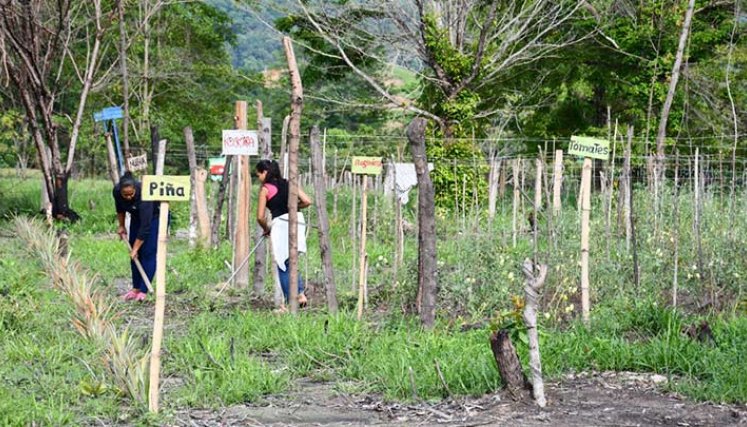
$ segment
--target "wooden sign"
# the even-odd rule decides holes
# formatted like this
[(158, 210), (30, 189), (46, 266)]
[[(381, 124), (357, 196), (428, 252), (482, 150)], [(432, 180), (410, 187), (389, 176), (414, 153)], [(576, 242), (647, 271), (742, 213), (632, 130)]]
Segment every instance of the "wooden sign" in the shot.
[(603, 160), (608, 160), (610, 151), (609, 146), (609, 141), (595, 138), (586, 137), (572, 136), (568, 152), (571, 155), (598, 159)]
[(189, 201), (191, 188), (190, 183), (190, 176), (144, 175), (142, 183), (142, 201)]
[(222, 155), (258, 155), (258, 136), (256, 131), (242, 130), (223, 130), (222, 135)]
[(352, 174), (377, 175), (381, 174), (383, 165), (381, 157), (353, 157), (352, 162)]
[(130, 157), (127, 159), (128, 163), (128, 169), (133, 172), (147, 169), (147, 156), (145, 153), (139, 156)]

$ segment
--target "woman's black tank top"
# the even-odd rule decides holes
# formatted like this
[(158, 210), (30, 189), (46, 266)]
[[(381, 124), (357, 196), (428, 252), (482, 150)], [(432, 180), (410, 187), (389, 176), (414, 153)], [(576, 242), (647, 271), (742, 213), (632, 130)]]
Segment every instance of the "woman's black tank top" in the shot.
[(288, 213), (288, 204), (289, 188), (288, 181), (284, 180), (279, 180), (268, 184), (273, 185), (279, 190), (269, 201), (268, 199), (266, 206), (271, 212), (273, 218), (276, 218), (285, 214)]

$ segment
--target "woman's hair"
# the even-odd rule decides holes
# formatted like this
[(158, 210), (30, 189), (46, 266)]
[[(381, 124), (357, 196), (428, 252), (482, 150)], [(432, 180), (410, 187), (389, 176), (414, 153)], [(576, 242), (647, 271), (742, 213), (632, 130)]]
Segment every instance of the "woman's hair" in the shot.
[(131, 172), (130, 171), (126, 171), (122, 176), (119, 181), (119, 185), (120, 189), (122, 189), (126, 187), (135, 187), (136, 185), (136, 181)]
[(265, 182), (269, 183), (281, 181), (283, 179), (281, 175), (279, 165), (275, 160), (264, 159), (259, 161), (256, 167), (256, 172), (267, 172), (267, 176), (265, 178)]

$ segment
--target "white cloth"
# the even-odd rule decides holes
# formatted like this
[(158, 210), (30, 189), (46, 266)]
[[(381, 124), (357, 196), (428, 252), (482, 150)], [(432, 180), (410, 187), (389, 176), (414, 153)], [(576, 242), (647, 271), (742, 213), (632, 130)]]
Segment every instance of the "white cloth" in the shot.
[[(417, 185), (417, 176), (414, 163), (390, 163), (388, 166), (384, 184), (385, 194), (390, 194), (396, 190), (396, 195), (404, 206), (409, 200), (408, 192)], [(432, 163), (428, 163), (428, 170), (432, 171), (434, 167)]]
[[(277, 218), (273, 218), (271, 226), (270, 238), (272, 243), (273, 255), (277, 265), (283, 271), (285, 271), (285, 262), (289, 257), (289, 215), (287, 213)], [(306, 223), (302, 212), (298, 212), (298, 222), (297, 226), (298, 232), (298, 253), (306, 253), (307, 249), (306, 240)]]

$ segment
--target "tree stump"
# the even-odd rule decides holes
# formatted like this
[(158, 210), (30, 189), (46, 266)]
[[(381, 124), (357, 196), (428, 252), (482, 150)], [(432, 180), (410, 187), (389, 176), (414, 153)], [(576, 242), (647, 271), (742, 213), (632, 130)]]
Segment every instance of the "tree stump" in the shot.
[(502, 329), (491, 334), (490, 341), (492, 351), (505, 388), (516, 398), (522, 398), (526, 396), (525, 389), (527, 388), (528, 382), (523, 372), (518, 356), (507, 329)]

